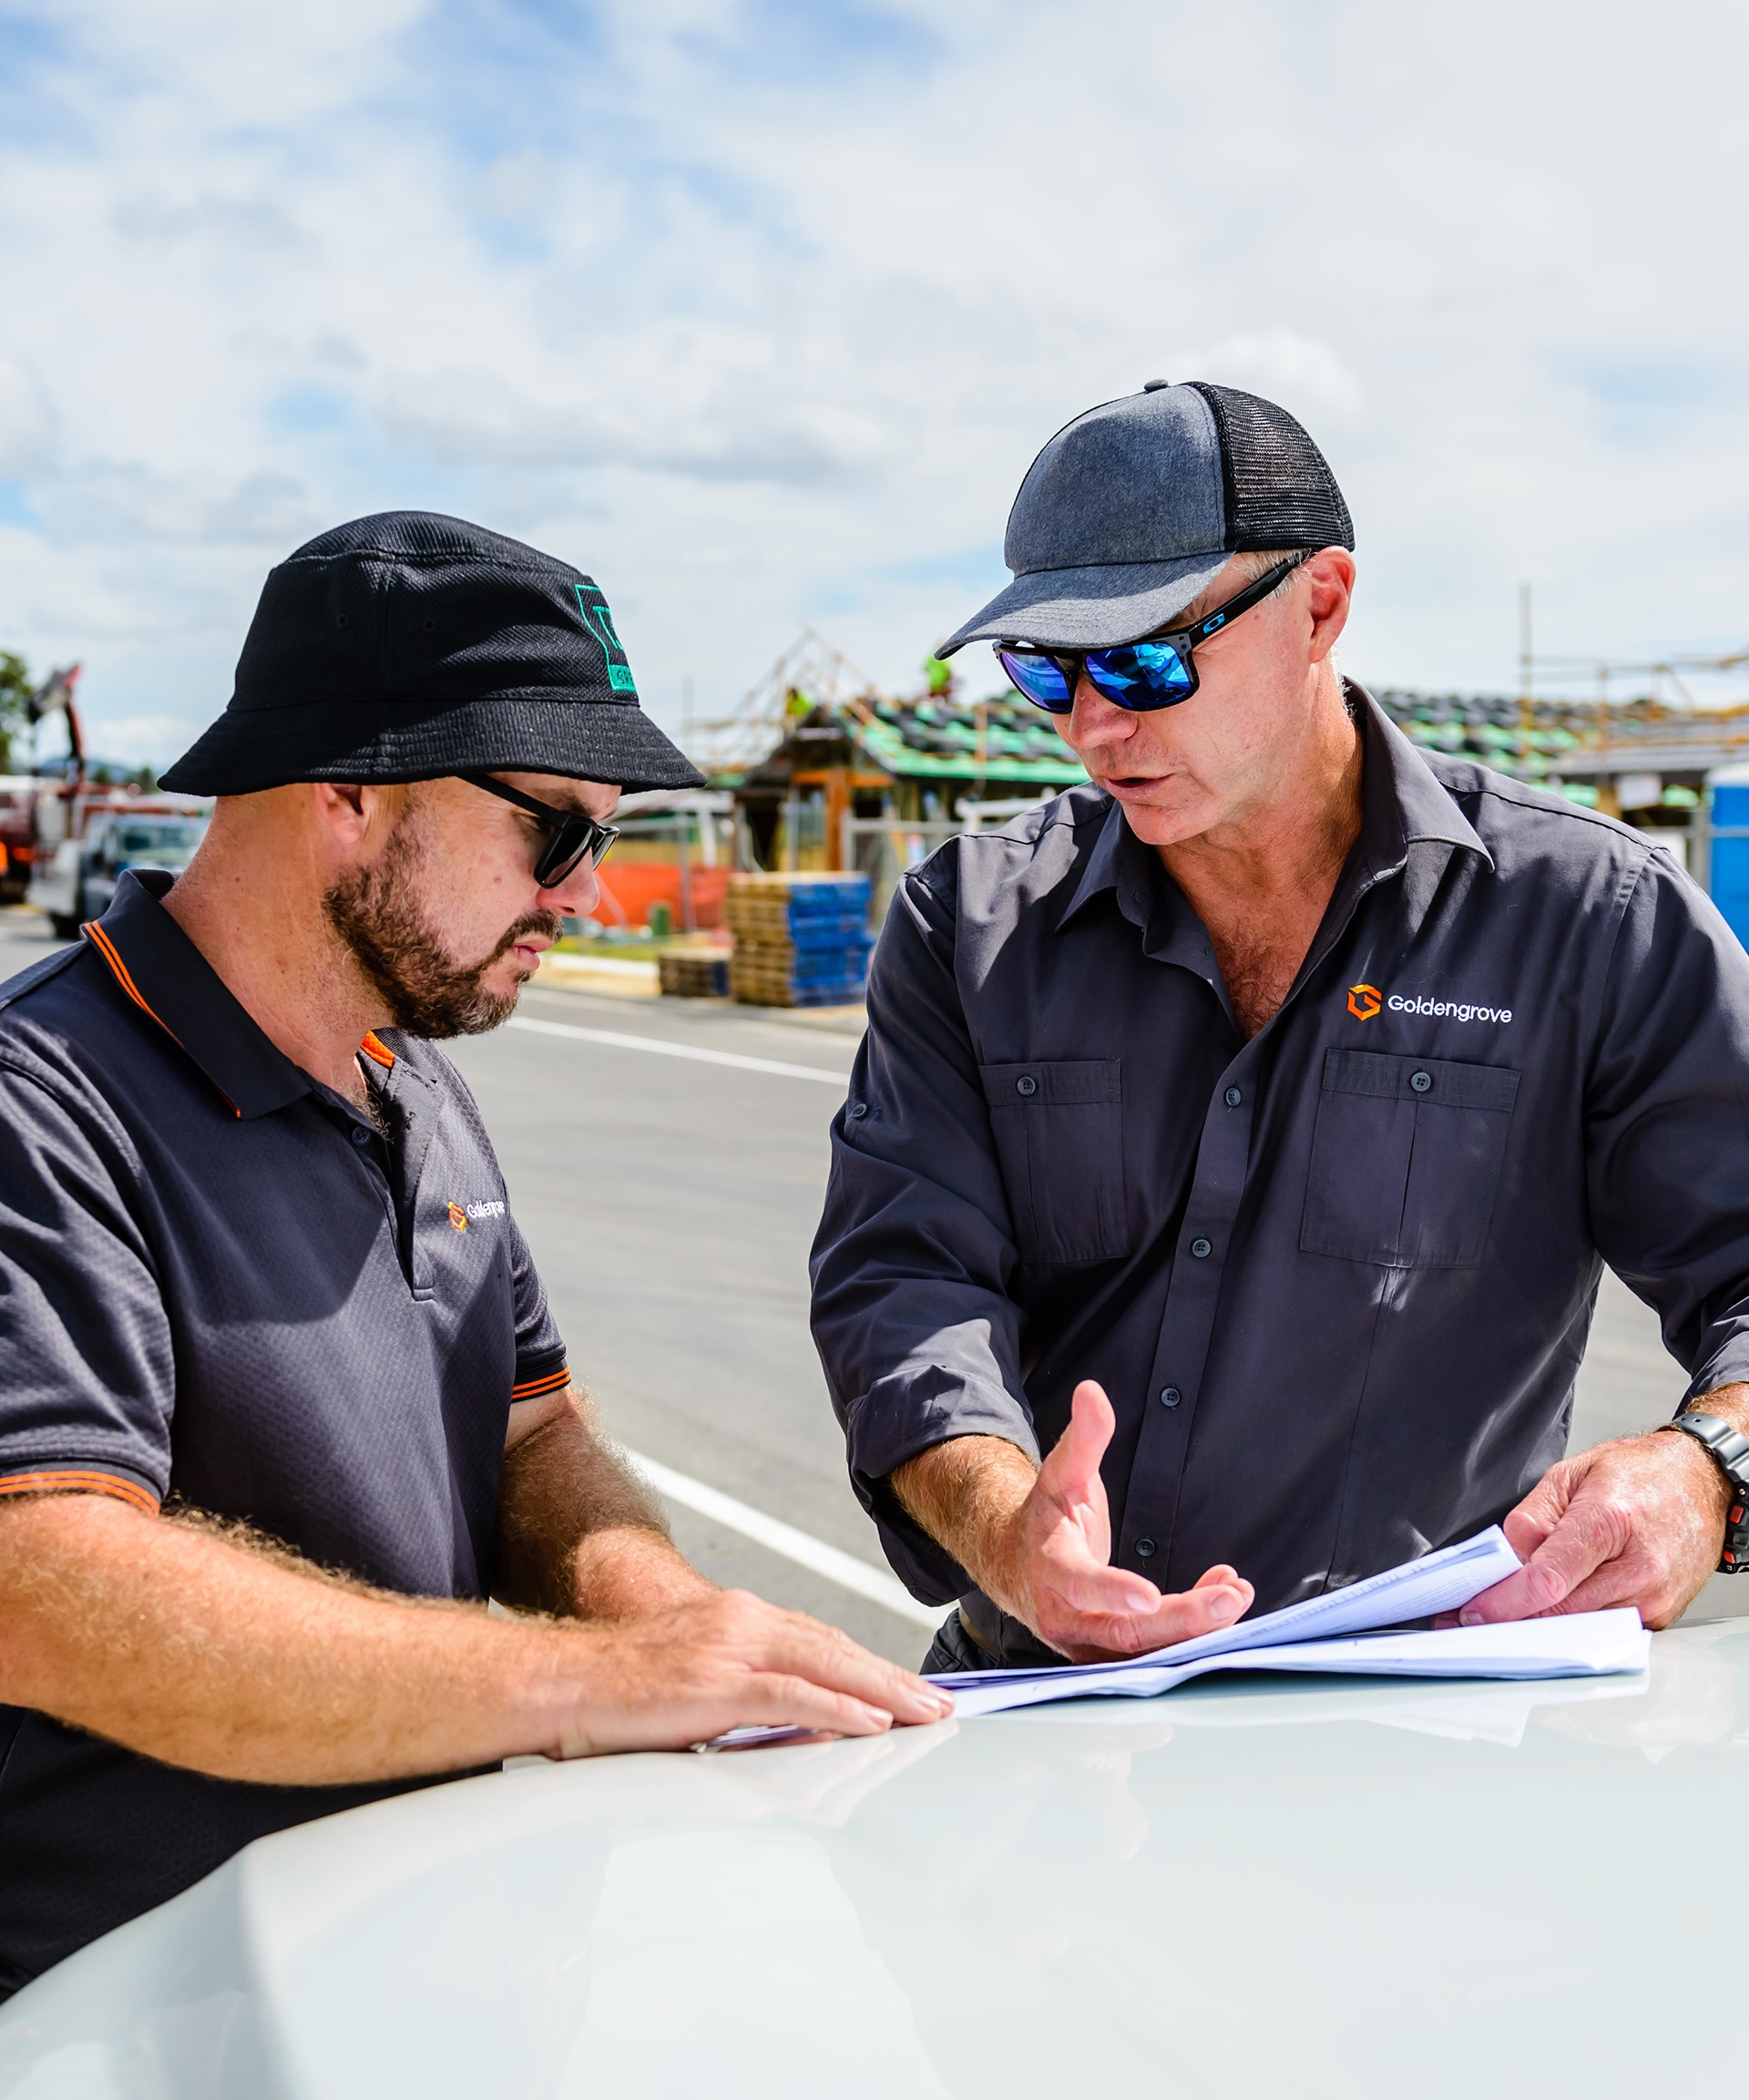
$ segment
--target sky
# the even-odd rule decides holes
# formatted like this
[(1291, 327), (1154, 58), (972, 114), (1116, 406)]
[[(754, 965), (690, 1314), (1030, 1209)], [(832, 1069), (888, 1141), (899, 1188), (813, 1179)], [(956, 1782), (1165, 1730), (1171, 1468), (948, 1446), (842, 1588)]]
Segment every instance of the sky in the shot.
[(723, 712), (810, 623), (888, 691), (913, 688), (925, 654), (1000, 585), (1006, 512), (1036, 450), (1074, 414), (1158, 378), (1202, 378), (1270, 395), (1301, 417), (1329, 457), (1355, 514), (1362, 581), (1344, 664), (1374, 685), (1516, 691), (1519, 582), (1531, 581), (1539, 650), (1631, 660), (1749, 643), (1749, 280), (1740, 267), (1748, 13), (1707, 0), (1405, 5), (1404, 0), (0, 0), (0, 640), (37, 670), (81, 659), (88, 743), (106, 756), (164, 764), (220, 711), (265, 570), (306, 538), (344, 518), (394, 507), (446, 510), (549, 549), (603, 585), (650, 712), (675, 727), (689, 679), (699, 716)]

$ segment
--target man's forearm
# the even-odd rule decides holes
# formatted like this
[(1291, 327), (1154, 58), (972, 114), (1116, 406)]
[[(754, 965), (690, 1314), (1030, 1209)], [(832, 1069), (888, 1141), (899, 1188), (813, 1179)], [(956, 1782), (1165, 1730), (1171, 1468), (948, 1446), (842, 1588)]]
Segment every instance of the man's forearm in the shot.
[(560, 1644), (583, 1638), (577, 1629), (494, 1621), (480, 1608), (391, 1596), (231, 1542), (212, 1529), (141, 1514), (103, 1496), (70, 1495), (32, 1499), (0, 1512), (0, 1701), (37, 1709), (162, 1760), (220, 1777), (272, 1783), (343, 1783), (460, 1769), (555, 1745), (562, 1726)]
[(31, 1708), (163, 1761), (221, 1777), (271, 1784), (339, 1785), (458, 1771), (523, 1752), (571, 1757), (606, 1750), (683, 1747), (743, 1724), (778, 1724), (856, 1735), (940, 1717), (948, 1702), (831, 1627), (701, 1583), (687, 1602), (619, 1628), (493, 1618), (480, 1606), (404, 1598), (322, 1573), (288, 1552), (240, 1542), (213, 1525), (144, 1514), (106, 1496), (73, 1494), (26, 1498), (0, 1508), (0, 1702)]
[(958, 1561), (984, 1593), (1004, 1608), (1014, 1612), (1022, 1601), (1013, 1591), (1010, 1560), (1013, 1518), (1032, 1490), (1039, 1470), (1028, 1455), (1001, 1438), (982, 1435), (956, 1438), (931, 1448), (896, 1468), (890, 1478), (894, 1492), (907, 1515)]
[(1742, 1434), (1749, 1435), (1749, 1383), (1728, 1383), (1686, 1404), (1683, 1412), (1709, 1412), (1728, 1422)]
[(609, 1621), (644, 1615), (709, 1592), (714, 1586), (690, 1568), (671, 1544), (659, 1504), (607, 1439), (587, 1396), (572, 1388), (539, 1405), (526, 1427), (514, 1419), (500, 1484), (494, 1592), (504, 1603), (564, 1616)]

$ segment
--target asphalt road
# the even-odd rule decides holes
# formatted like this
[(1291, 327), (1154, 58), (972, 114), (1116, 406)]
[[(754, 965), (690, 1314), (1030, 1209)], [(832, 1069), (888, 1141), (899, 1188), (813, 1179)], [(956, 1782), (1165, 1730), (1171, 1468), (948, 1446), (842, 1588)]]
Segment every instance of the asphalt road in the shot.
[[(578, 1375), (592, 1389), (619, 1439), (678, 1476), (786, 1526), (880, 1576), (874, 1535), (845, 1482), (843, 1452), (806, 1326), (806, 1255), (824, 1186), (827, 1127), (855, 1051), (854, 1031), (704, 1002), (623, 999), (536, 987), (526, 993), (517, 1024), (451, 1049), (478, 1099)], [(879, 1652), (915, 1665), (928, 1639), (918, 1622), (746, 1535), (742, 1516), (704, 1513), (665, 1494), (678, 1543), (706, 1573), (834, 1622)], [(1577, 1402), (1573, 1449), (1667, 1418), (1684, 1385), (1647, 1309), (1607, 1275)], [(0, 979), (55, 946), (35, 914), (0, 910)], [(1749, 1609), (1728, 1581), (1715, 1581), (1693, 1609), (1694, 1617)], [(679, 1055), (599, 1040), (605, 1034), (664, 1043)]]

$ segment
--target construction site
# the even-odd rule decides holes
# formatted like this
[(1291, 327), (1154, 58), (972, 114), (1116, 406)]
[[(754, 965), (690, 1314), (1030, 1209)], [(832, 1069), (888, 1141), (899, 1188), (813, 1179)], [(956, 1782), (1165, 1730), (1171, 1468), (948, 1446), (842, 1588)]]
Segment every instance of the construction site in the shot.
[[(649, 985), (701, 996), (733, 996), (799, 1005), (818, 999), (772, 968), (731, 971), (728, 950), (770, 936), (779, 904), (832, 878), (834, 912), (864, 896), (870, 932), (877, 928), (898, 879), (951, 836), (996, 825), (1087, 777), (1048, 717), (1008, 689), (974, 695), (948, 665), (928, 658), (916, 691), (886, 694), (820, 635), (808, 628), (726, 716), (686, 724), (684, 742), (709, 781), (705, 790), (626, 798), (621, 840), (604, 878), (600, 922), (578, 930), (578, 955), (631, 968), (639, 956)], [(1502, 695), (1375, 689), (1386, 713), (1421, 748), (1463, 756), (1648, 831), (1712, 894), (1741, 937), (1749, 937), (1749, 699), (1729, 690), (1749, 673), (1749, 651), (1633, 663), (1535, 656), (1524, 648), (1518, 692)], [(854, 996), (854, 959), (841, 952), (843, 966), (815, 976), (837, 996)]]
[[(725, 716), (685, 724), (683, 742), (708, 780), (703, 789), (629, 795), (620, 805), (621, 836), (601, 877), (598, 916), (572, 928), (549, 968), (616, 979), (623, 989), (795, 1007), (852, 1005), (859, 999), (871, 942), (900, 877), (954, 835), (996, 826), (1087, 777), (1048, 718), (1009, 689), (974, 694), (947, 663), (926, 658), (915, 691), (887, 694), (816, 631), (807, 628)], [(1466, 757), (1648, 831), (1712, 894), (1740, 938), (1749, 938), (1749, 700), (1730, 689), (1749, 674), (1749, 650), (1632, 664), (1531, 654), (1527, 624), (1517, 693), (1487, 695), (1377, 688), (1374, 697), (1414, 743)], [(54, 672), (28, 696), (29, 769), (0, 778), (0, 881), (15, 900), (28, 896), (68, 934), (112, 886), (122, 820), (198, 823), (203, 805), (98, 776), (85, 757), (75, 665)], [(140, 845), (161, 858), (189, 845), (166, 831)], [(36, 757), (43, 724), (66, 753)]]

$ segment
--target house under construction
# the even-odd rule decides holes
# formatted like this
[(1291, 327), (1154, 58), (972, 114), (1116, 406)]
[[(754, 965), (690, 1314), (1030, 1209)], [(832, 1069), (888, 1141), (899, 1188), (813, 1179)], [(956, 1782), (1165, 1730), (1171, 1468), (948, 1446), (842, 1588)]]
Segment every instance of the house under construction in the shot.
[[(711, 780), (707, 794), (636, 798), (665, 808), (627, 812), (626, 845), (615, 865), (631, 883), (634, 856), (652, 863), (642, 877), (673, 884), (679, 858), (677, 923), (715, 925), (728, 868), (869, 875), (876, 922), (899, 876), (955, 834), (995, 824), (1087, 777), (1049, 718), (1007, 690), (974, 700), (959, 688), (948, 666), (930, 661), (925, 690), (905, 697), (887, 696), (812, 630), (806, 631), (727, 719), (690, 726), (687, 745)], [(1749, 763), (1749, 705), (1697, 706), (1670, 667), (1650, 667), (1649, 691), (1634, 701), (1435, 694), (1381, 689), (1376, 695), (1386, 712), (1420, 747), (1464, 755), (1656, 833), (1705, 886), (1713, 887), (1713, 838), (1723, 861), (1740, 855), (1749, 885), (1749, 833), (1736, 837), (1715, 809), (1711, 784), (1719, 769)], [(684, 888), (689, 860), (709, 896)], [(640, 899), (627, 896), (628, 918), (641, 923)]]

